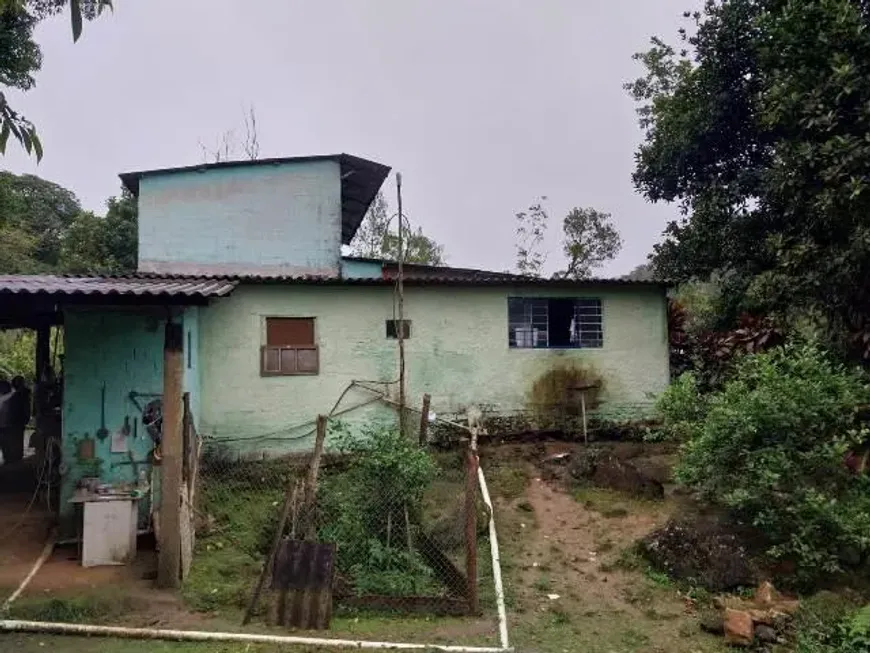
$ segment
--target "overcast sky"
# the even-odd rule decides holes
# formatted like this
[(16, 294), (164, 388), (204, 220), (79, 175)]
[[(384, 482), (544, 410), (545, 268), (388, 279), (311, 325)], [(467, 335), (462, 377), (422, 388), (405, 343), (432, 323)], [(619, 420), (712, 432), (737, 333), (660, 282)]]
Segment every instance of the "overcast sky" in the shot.
[[(35, 89), (23, 95), (10, 94), (16, 107), (37, 124), (46, 152), (40, 166), (26, 159), (11, 142), (4, 164), (13, 171), (35, 173), (73, 190), (87, 208), (102, 212), (105, 199), (119, 190), (118, 172), (201, 163), (201, 142), (213, 145), (228, 128), (242, 132), (244, 107), (254, 105), (258, 119), (262, 157), (346, 152), (384, 162), (403, 174), (404, 203), (413, 223), (445, 246), (449, 264), (502, 270), (514, 265), (514, 214), (544, 194), (552, 217), (550, 270), (561, 262), (557, 238), (561, 219), (572, 206), (591, 206), (612, 213), (625, 242), (621, 255), (599, 273), (621, 275), (643, 261), (675, 209), (647, 204), (632, 188), (633, 153), (640, 137), (632, 102), (621, 86), (641, 71), (630, 55), (646, 47), (651, 34), (673, 37), (691, 0), (316, 0), (115, 0), (115, 11), (85, 26), (80, 42), (72, 44), (68, 14), (39, 26), (37, 37), (45, 56)], [(392, 176), (383, 189), (395, 207), (395, 185)]]

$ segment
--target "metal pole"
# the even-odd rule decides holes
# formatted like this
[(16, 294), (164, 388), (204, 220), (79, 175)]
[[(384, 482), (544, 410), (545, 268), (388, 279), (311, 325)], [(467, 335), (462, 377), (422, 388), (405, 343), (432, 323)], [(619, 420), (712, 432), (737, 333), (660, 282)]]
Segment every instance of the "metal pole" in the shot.
[(399, 428), (402, 435), (406, 434), (405, 421), (406, 423), (405, 408), (406, 401), (405, 394), (405, 360), (404, 337), (404, 297), (403, 293), (404, 287), (403, 283), (404, 241), (404, 223), (402, 207), (402, 178), (401, 173), (396, 173), (398, 216), (398, 249), (397, 274), (398, 316), (398, 323), (396, 327), (399, 355)]

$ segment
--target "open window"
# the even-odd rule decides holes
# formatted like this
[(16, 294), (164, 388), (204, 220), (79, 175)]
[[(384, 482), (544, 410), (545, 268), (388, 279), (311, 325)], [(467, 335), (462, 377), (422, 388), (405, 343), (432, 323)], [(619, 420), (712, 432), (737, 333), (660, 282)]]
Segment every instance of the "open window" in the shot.
[(601, 348), (603, 344), (603, 326), (601, 300), (596, 298), (508, 298), (508, 322), (509, 348)]
[(385, 322), (386, 330), (386, 337), (390, 339), (398, 339), (398, 327), (400, 323), (402, 326), (402, 335), (403, 339), (409, 339), (411, 336), (411, 320), (398, 320), (390, 319)]
[(261, 376), (300, 375), (315, 375), (319, 373), (319, 351), (315, 339), (315, 318), (266, 317), (266, 344), (261, 347)]

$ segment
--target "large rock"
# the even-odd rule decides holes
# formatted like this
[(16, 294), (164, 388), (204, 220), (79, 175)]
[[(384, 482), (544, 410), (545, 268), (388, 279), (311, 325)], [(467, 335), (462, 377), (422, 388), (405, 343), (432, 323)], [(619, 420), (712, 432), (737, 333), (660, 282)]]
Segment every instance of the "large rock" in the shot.
[(724, 629), (726, 642), (731, 645), (744, 646), (749, 646), (753, 643), (754, 635), (754, 625), (751, 617), (747, 612), (728, 608), (725, 612), (724, 619)]
[(743, 542), (730, 525), (720, 522), (717, 518), (697, 516), (680, 520), (672, 520), (643, 538), (640, 543), (641, 551), (652, 564), (672, 577), (698, 584), (713, 592), (722, 592), (736, 587), (754, 584), (755, 578), (750, 556)]

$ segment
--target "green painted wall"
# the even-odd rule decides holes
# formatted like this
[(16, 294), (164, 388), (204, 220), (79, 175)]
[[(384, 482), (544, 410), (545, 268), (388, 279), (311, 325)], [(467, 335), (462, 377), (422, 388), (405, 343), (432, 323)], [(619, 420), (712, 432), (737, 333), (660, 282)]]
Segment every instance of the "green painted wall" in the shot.
[[(397, 378), (397, 342), (385, 338), (385, 320), (393, 316), (392, 289), (386, 287), (242, 285), (230, 296), (200, 311), (202, 382), (202, 431), (230, 442), (241, 438), (240, 449), (308, 447), (313, 439), (306, 434), (315, 415), (328, 412), (348, 383), (353, 379), (388, 380)], [(576, 359), (592, 366), (603, 377), (606, 390), (601, 411), (634, 415), (649, 409), (652, 396), (665, 388), (669, 378), (665, 297), (660, 289), (640, 287), (583, 289), (577, 296), (602, 298), (604, 318), (604, 348), (595, 350), (520, 350), (508, 348), (507, 296), (567, 296), (564, 289), (549, 291), (531, 288), (453, 288), (431, 286), (406, 288), (406, 317), (412, 321), (412, 336), (407, 342), (407, 371), (409, 398), (418, 406), (423, 392), (431, 393), (433, 411), (441, 414), (460, 413), (471, 405), (485, 405), (504, 413), (524, 409), (531, 384), (550, 368)], [(261, 377), (259, 373), (259, 347), (264, 344), (266, 316), (315, 317), (320, 354), (319, 376)], [(342, 402), (342, 407), (366, 400), (370, 395), (354, 390)], [(373, 412), (352, 414), (366, 420)], [(256, 442), (243, 439), (261, 436)]]
[[(67, 502), (81, 477), (91, 474), (92, 464), (79, 461), (78, 442), (83, 438), (94, 438), (101, 425), (101, 390), (105, 384), (105, 427), (111, 434), (123, 427), (125, 417), (138, 421), (136, 438), (128, 437), (129, 447), (141, 469), (150, 470), (149, 455), (153, 444), (141, 424), (141, 415), (129, 398), (130, 391), (158, 394), (162, 392), (164, 321), (139, 313), (104, 310), (82, 312), (66, 311), (65, 316), (64, 404), (63, 411), (63, 459), (66, 466), (61, 495), (61, 517), (68, 517), (74, 512)], [(134, 481), (133, 468), (126, 453), (110, 453), (110, 438), (95, 441), (99, 477), (108, 483)], [(147, 515), (147, 502), (141, 502), (140, 516)]]
[[(115, 310), (65, 311), (65, 339), (63, 427), (63, 451), (64, 471), (61, 492), (61, 517), (67, 528), (74, 509), (68, 502), (79, 480), (96, 471), (104, 482), (115, 483), (133, 482), (136, 478), (127, 453), (110, 452), (110, 437), (101, 440), (94, 437), (101, 424), (101, 390), (105, 385), (105, 426), (110, 434), (121, 429), (127, 417), (132, 431), (127, 440), (138, 468), (150, 472), (150, 453), (154, 444), (142, 425), (141, 412), (129, 397), (130, 392), (158, 395), (162, 393), (163, 379), (164, 308), (153, 312)], [(193, 344), (190, 357), (185, 353), (184, 389), (191, 393), (192, 412), (196, 415), (199, 408), (198, 311), (193, 307), (184, 313), (185, 345)], [(83, 438), (95, 439), (95, 449), (98, 466), (78, 460), (78, 443)], [(144, 521), (149, 512), (149, 501), (140, 501), (140, 518)], [(138, 399), (143, 406), (150, 398)]]

